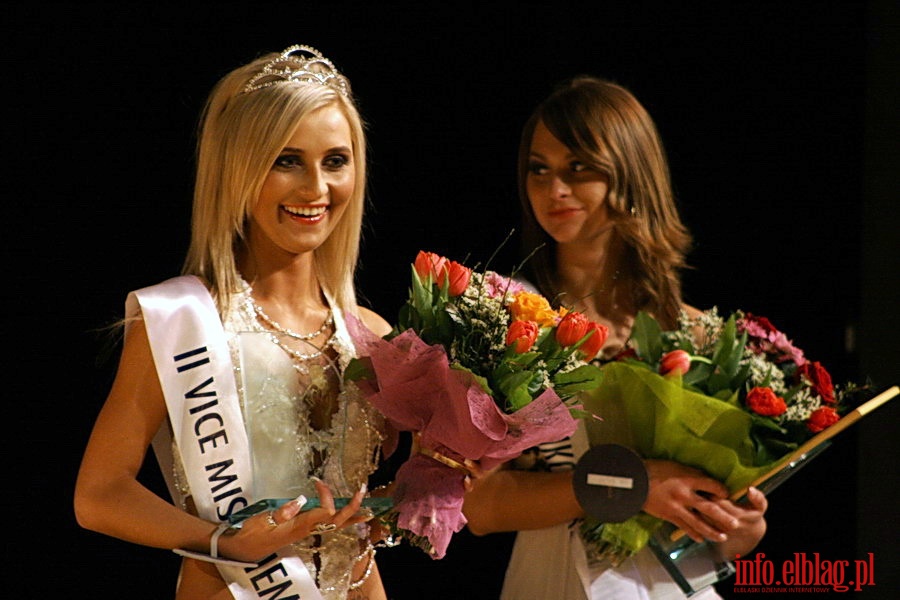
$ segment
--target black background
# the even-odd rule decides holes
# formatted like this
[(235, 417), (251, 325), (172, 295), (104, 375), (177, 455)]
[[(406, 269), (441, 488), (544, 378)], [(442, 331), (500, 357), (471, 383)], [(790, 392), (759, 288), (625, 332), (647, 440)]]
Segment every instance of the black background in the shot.
[[(514, 172), (519, 130), (533, 105), (558, 81), (580, 72), (609, 77), (629, 87), (656, 118), (669, 154), (677, 196), (696, 243), (686, 281), (687, 301), (700, 307), (741, 308), (767, 316), (839, 380), (871, 376), (881, 386), (900, 383), (896, 342), (898, 289), (897, 7), (892, 2), (701, 2), (678, 8), (639, 3), (526, 4), (486, 9), (477, 4), (355, 6), (348, 4), (273, 3), (150, 5), (55, 4), (9, 5), (1, 22), (5, 221), (4, 245), (8, 434), (4, 436), (7, 528), (4, 571), (15, 598), (49, 597), (75, 591), (90, 598), (170, 598), (178, 561), (170, 552), (134, 546), (77, 528), (71, 509), (72, 488), (81, 452), (110, 382), (117, 358), (100, 329), (120, 316), (126, 293), (177, 274), (187, 247), (194, 125), (205, 95), (221, 74), (261, 53), (304, 42), (323, 50), (350, 78), (368, 126), (370, 149), (369, 207), (358, 283), (363, 301), (392, 321), (406, 293), (408, 262), (423, 248), (472, 264), (485, 261), (518, 223)], [(896, 555), (897, 407), (892, 403), (840, 438), (823, 456), (771, 496), (770, 532), (757, 550), (777, 564), (799, 552), (850, 562), (874, 552), (877, 584), (860, 594), (867, 598), (894, 598), (900, 588)], [(463, 532), (442, 564), (403, 548), (378, 553), (393, 598), (494, 598), (511, 536), (472, 539)], [(502, 248), (493, 266), (502, 272), (515, 262), (515, 241)], [(159, 485), (158, 476), (148, 467), (148, 485)], [(732, 580), (719, 591), (731, 597)]]

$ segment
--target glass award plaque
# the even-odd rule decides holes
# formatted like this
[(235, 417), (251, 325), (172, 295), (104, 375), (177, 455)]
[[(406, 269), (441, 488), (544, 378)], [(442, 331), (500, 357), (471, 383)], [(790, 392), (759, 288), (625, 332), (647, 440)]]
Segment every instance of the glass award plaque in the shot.
[[(681, 535), (671, 523), (665, 523), (651, 538), (649, 545), (656, 557), (688, 597), (705, 588), (732, 575), (735, 571), (732, 563), (720, 556), (714, 545), (708, 542), (700, 543), (695, 542), (685, 535)], [(823, 451), (832, 444), (830, 439), (824, 439), (803, 452), (794, 454), (767, 473), (754, 484), (760, 491), (767, 495), (795, 474)], [(734, 501), (740, 503), (746, 492), (745, 490), (732, 497)]]
[(648, 545), (656, 557), (685, 594), (688, 597), (732, 575), (735, 571), (733, 564), (721, 556), (714, 545), (708, 542), (698, 543), (686, 536), (672, 542), (671, 537), (676, 528), (669, 523), (665, 523), (652, 536)]

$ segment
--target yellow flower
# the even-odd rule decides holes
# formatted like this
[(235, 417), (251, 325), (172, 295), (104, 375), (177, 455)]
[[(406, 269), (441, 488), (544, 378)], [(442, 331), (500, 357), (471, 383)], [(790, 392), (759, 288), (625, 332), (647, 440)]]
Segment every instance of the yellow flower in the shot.
[(527, 292), (518, 292), (513, 298), (513, 300), (509, 307), (511, 313), (514, 319), (519, 320), (533, 321), (544, 327), (550, 327), (556, 324), (559, 319), (559, 315), (550, 305), (546, 298), (538, 294)]

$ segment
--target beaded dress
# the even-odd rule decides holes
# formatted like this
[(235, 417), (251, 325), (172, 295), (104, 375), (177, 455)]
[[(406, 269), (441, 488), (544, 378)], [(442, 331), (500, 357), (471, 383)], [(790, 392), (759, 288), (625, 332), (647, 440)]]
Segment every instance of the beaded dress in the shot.
[[(311, 478), (315, 475), (331, 486), (336, 498), (352, 496), (364, 484), (377, 465), (382, 440), (383, 420), (352, 384), (341, 385), (339, 375), (355, 353), (341, 310), (332, 303), (333, 333), (323, 347), (291, 353), (272, 331), (264, 327), (257, 318), (249, 285), (242, 281), (240, 290), (233, 298), (223, 324), (234, 364), (242, 411), (250, 445), (254, 480), (253, 501), (269, 498), (317, 497)], [(294, 551), (300, 556), (326, 600), (344, 600), (362, 581), (350, 581), (353, 568), (358, 561), (368, 561), (367, 576), (374, 562), (374, 552), (368, 540), (368, 525), (360, 524), (332, 532), (310, 536), (292, 545)], [(190, 495), (180, 463), (176, 461), (175, 478), (184, 502)]]

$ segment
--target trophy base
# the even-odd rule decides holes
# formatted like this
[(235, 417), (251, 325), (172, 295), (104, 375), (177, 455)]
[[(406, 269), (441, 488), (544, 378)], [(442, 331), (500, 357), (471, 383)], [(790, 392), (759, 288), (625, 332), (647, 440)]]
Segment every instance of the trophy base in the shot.
[(675, 528), (668, 523), (655, 532), (648, 545), (654, 554), (685, 595), (689, 597), (706, 588), (734, 574), (735, 569), (732, 563), (721, 556), (715, 546), (708, 542), (698, 543), (685, 536), (676, 541), (671, 541), (670, 537)]

